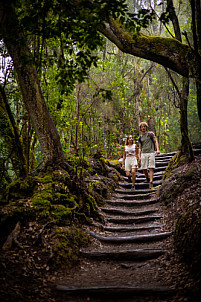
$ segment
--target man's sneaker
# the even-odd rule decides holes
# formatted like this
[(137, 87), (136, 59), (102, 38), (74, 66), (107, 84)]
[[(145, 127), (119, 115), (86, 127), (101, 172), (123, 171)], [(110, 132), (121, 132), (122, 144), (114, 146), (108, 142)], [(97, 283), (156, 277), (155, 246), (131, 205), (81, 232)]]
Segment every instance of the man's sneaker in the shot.
[(135, 186), (132, 186), (131, 189), (131, 191), (134, 191), (135, 190)]
[(153, 189), (153, 182), (150, 182), (149, 185), (149, 189)]
[(150, 180), (149, 177), (146, 177), (146, 181), (145, 179), (144, 183), (149, 183)]

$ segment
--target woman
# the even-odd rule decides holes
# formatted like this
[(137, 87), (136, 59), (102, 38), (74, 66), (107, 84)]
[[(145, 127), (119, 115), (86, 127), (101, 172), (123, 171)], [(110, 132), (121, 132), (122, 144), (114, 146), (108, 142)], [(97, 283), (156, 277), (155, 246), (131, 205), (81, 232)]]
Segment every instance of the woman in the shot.
[(128, 137), (126, 138), (123, 156), (122, 167), (126, 171), (126, 175), (131, 182), (131, 178), (130, 173), (131, 171), (132, 179), (132, 185), (131, 190), (135, 190), (136, 171), (137, 169), (138, 164), (137, 159), (137, 147), (135, 143), (134, 142), (132, 135), (128, 135)]

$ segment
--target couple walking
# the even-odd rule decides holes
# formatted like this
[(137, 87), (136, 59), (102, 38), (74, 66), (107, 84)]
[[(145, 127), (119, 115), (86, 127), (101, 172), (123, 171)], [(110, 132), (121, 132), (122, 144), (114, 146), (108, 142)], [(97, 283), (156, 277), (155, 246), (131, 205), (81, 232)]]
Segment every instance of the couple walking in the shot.
[[(136, 171), (138, 166), (138, 161), (140, 165), (141, 163), (141, 168), (144, 173), (146, 178), (145, 182), (149, 183), (149, 188), (153, 188), (153, 179), (155, 164), (155, 145), (156, 147), (156, 154), (160, 154), (158, 142), (153, 132), (148, 132), (148, 126), (146, 122), (142, 122), (138, 125), (142, 134), (138, 137), (139, 148), (138, 152), (132, 136), (133, 135), (129, 135), (126, 139), (124, 151), (123, 156), (122, 167), (125, 171), (130, 183), (132, 178), (132, 185), (131, 190), (135, 190)], [(147, 173), (149, 169), (149, 174)], [(131, 171), (131, 176), (130, 174)]]

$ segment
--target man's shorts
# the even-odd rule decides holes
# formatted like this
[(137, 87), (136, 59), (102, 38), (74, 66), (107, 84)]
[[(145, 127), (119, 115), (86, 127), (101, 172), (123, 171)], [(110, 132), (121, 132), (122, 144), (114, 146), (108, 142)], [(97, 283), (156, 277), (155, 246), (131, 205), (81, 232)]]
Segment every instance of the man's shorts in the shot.
[(141, 169), (144, 169), (155, 168), (155, 153), (142, 153), (141, 156)]
[(130, 171), (134, 168), (137, 168), (138, 164), (137, 162), (137, 158), (134, 156), (130, 156), (132, 157), (126, 157), (125, 162), (125, 171)]

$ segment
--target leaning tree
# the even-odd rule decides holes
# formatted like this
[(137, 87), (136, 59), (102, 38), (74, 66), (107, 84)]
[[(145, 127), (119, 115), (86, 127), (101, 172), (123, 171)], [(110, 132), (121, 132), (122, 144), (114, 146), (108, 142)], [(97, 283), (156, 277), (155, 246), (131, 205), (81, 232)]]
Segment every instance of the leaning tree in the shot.
[[(139, 32), (141, 27), (147, 24), (147, 20), (151, 18), (153, 14), (144, 9), (140, 12), (141, 16), (139, 24), (137, 15), (129, 13), (124, 0), (59, 0), (43, 0), (39, 1), (25, 0), (0, 0), (0, 35), (13, 61), (24, 103), (40, 143), (43, 155), (43, 166), (51, 165), (62, 166), (69, 170), (70, 168), (65, 159), (57, 130), (50, 115), (42, 93), (36, 64), (32, 52), (32, 48), (29, 42), (30, 36), (34, 34), (43, 37), (43, 42), (53, 38), (59, 40), (61, 45), (58, 60), (58, 68), (61, 68), (61, 77), (57, 79), (66, 91), (75, 81), (82, 82), (92, 63), (95, 63), (97, 58), (92, 54), (101, 43), (101, 33), (118, 46), (123, 52), (156, 62), (174, 71), (188, 79), (190, 75), (195, 79), (197, 87), (198, 113), (201, 120), (201, 85), (200, 81), (201, 67), (200, 50), (201, 46), (200, 14), (200, 0), (191, 1), (192, 15), (192, 27), (194, 42), (194, 46), (182, 43), (178, 37), (170, 38), (147, 36)], [(129, 29), (130, 26), (135, 29), (132, 33)], [(185, 130), (183, 138), (188, 136)], [(137, 27), (133, 26), (136, 21)]]
[[(193, 45), (191, 45), (185, 31), (183, 34), (188, 42), (188, 43), (182, 43), (182, 36), (179, 23), (172, 0), (167, 0), (166, 10), (161, 16), (161, 20), (171, 20), (174, 30), (174, 36), (170, 38), (165, 37), (151, 36), (146, 35), (140, 32), (140, 28), (143, 24), (147, 25), (154, 16), (154, 11), (146, 9), (142, 9), (137, 13), (127, 15), (123, 15), (120, 19), (108, 18), (104, 26), (100, 30), (108, 39), (118, 46), (121, 51), (141, 58), (150, 60), (180, 74), (183, 78), (183, 82), (182, 93), (177, 90), (180, 101), (180, 121), (182, 140), (181, 152), (186, 154), (191, 161), (194, 158), (191, 144), (188, 136), (187, 117), (187, 108), (189, 88), (189, 78), (191, 77), (195, 80), (197, 91), (197, 105), (199, 118), (201, 122), (201, 37), (201, 0), (190, 0), (191, 8), (192, 29)], [(143, 21), (139, 21), (138, 16), (144, 15)]]

